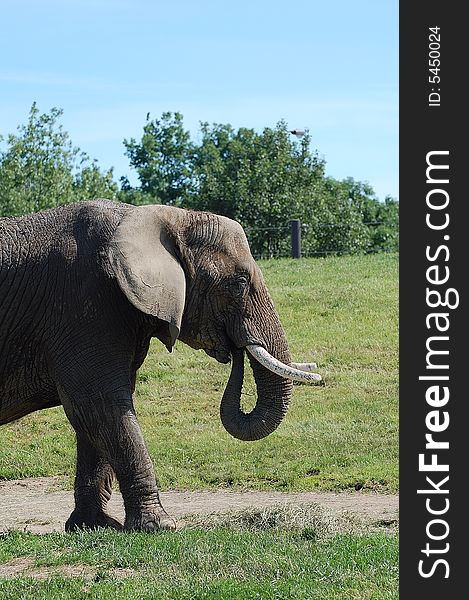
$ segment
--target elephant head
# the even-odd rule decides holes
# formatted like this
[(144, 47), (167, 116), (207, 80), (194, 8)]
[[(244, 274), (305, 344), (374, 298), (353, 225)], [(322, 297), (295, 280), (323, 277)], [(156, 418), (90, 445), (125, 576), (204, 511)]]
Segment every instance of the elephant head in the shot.
[[(292, 392), (292, 379), (317, 382), (321, 377), (311, 371), (315, 364), (292, 364), (286, 337), (261, 273), (252, 256), (242, 227), (235, 221), (213, 214), (186, 210), (165, 206), (153, 205), (128, 209), (110, 241), (108, 254), (113, 273), (127, 299), (139, 310), (158, 319), (165, 326), (158, 336), (170, 351), (177, 338), (195, 349), (202, 349), (210, 356), (222, 363), (232, 362), (231, 374), (221, 401), (220, 414), (225, 429), (237, 439), (256, 440), (265, 437), (277, 428), (286, 413)], [(244, 353), (247, 349), (256, 384), (258, 397), (254, 408), (248, 415), (241, 410), (240, 401), (244, 370)]]

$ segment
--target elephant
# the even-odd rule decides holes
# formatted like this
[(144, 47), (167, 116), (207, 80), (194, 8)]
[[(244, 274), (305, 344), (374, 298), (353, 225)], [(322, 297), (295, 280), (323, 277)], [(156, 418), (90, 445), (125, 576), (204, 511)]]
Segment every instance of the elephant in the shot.
[[(137, 372), (147, 354), (151, 338), (157, 338), (171, 352), (177, 339), (223, 363), (231, 363), (231, 371), (220, 405), (221, 422), (230, 435), (250, 442), (267, 436), (279, 426), (287, 411), (295, 379), (310, 382), (321, 380), (314, 363), (292, 363), (283, 328), (260, 271), (253, 258), (242, 225), (226, 217), (164, 205), (135, 206), (103, 199), (78, 202), (20, 217), (0, 218), (0, 426), (40, 409), (62, 405), (76, 436), (76, 475), (74, 485), (75, 507), (65, 525), (66, 532), (99, 527), (142, 531), (175, 530), (176, 524), (161, 504), (152, 461), (145, 445), (133, 402)], [(240, 409), (245, 354), (249, 360), (257, 387), (257, 403), (248, 415)], [(123, 497), (125, 516), (123, 525), (106, 512), (115, 476)]]

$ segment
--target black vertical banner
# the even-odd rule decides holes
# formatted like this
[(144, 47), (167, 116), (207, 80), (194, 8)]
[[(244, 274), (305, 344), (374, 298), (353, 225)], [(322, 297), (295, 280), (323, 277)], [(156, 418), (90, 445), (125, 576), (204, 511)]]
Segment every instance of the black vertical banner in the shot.
[(429, 1), (420, 4), (408, 2), (400, 4), (400, 269), (400, 407), (401, 537), (400, 554), (401, 598), (466, 598), (469, 576), (468, 556), (469, 488), (469, 424), (467, 407), (469, 403), (469, 338), (467, 282), (469, 275), (469, 185), (469, 158), (467, 100), (468, 46), (467, 20), (463, 15), (464, 3)]

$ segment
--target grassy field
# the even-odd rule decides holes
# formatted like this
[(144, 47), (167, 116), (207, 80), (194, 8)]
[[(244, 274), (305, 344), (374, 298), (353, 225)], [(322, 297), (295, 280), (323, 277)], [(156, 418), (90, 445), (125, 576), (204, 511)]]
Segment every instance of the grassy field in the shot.
[[(217, 409), (230, 368), (179, 344), (171, 355), (155, 341), (140, 372), (136, 401), (137, 411), (162, 489), (208, 489), (216, 487), (292, 490), (317, 490), (370, 489), (386, 492), (398, 489), (397, 359), (397, 255), (261, 262), (262, 268), (287, 333), (294, 359), (317, 362), (326, 385), (310, 387), (296, 384), (291, 409), (279, 429), (265, 440), (246, 444), (231, 438), (221, 426)], [(190, 526), (175, 533), (155, 535), (104, 531), (39, 536), (22, 532), (0, 533), (0, 597), (8, 600), (73, 599), (264, 599), (385, 599), (398, 597), (398, 541), (395, 531), (380, 527), (360, 527), (303, 506), (295, 515), (284, 510), (197, 519)], [(0, 479), (61, 474), (65, 486), (72, 486), (75, 450), (73, 434), (60, 408), (34, 414), (0, 429)], [(255, 400), (253, 379), (246, 381), (244, 393), (246, 408)]]
[[(392, 532), (374, 532), (358, 531), (353, 523), (339, 522), (313, 506), (308, 510), (253, 512), (218, 518), (216, 524), (197, 522), (178, 533), (154, 535), (133, 533), (126, 534), (102, 530), (71, 535), (51, 534), (42, 537), (20, 532), (5, 534), (0, 540), (0, 597), (8, 600), (73, 599), (196, 599), (200, 598), (261, 600), (300, 599), (381, 599), (398, 597), (397, 536)], [(25, 569), (23, 573), (12, 575), (13, 570)], [(2, 568), (4, 573), (9, 567), (10, 575), (2, 577)]]
[[(244, 443), (230, 437), (223, 429), (218, 416), (220, 398), (229, 375), (230, 365), (221, 365), (201, 351), (195, 351), (179, 343), (171, 355), (156, 339), (140, 371), (136, 399), (137, 411), (162, 489), (198, 489), (220, 487), (296, 490), (363, 488), (394, 492), (398, 485), (398, 433), (397, 310), (398, 260), (396, 255), (381, 255), (316, 259), (263, 261), (260, 265), (286, 330), (294, 360), (317, 362), (326, 386), (295, 385), (291, 409), (279, 429), (266, 439), (253, 443)], [(65, 485), (71, 485), (74, 468), (74, 435), (60, 407), (31, 415), (1, 428), (0, 461), (0, 479), (53, 475), (67, 476)], [(255, 387), (247, 368), (248, 379), (243, 390), (246, 408), (255, 400)]]

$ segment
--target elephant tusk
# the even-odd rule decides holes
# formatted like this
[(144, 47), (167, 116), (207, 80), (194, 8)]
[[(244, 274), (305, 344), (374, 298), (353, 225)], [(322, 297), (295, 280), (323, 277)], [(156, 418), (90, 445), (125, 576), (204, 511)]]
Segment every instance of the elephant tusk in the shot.
[(317, 364), (315, 363), (291, 363), (291, 367), (292, 367), (299, 370), (307, 372), (311, 372), (317, 368)]
[(283, 363), (275, 358), (262, 347), (258, 345), (247, 345), (246, 350), (261, 364), (270, 371), (287, 379), (298, 381), (307, 382), (321, 381), (323, 379), (319, 374), (307, 372), (313, 363), (302, 363), (303, 367), (309, 367), (302, 369), (296, 368), (292, 365), (290, 366)]

